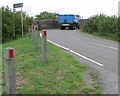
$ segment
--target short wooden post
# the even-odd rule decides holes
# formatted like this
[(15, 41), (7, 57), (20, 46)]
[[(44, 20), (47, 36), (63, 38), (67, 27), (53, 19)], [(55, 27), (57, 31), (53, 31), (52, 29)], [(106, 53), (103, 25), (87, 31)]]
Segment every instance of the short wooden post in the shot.
[(31, 36), (31, 30), (32, 29), (28, 28), (29, 39)]
[(38, 26), (35, 26), (35, 30), (34, 34), (35, 38), (35, 48), (38, 48)]
[(47, 49), (47, 31), (45, 30), (43, 31), (42, 32), (42, 63), (46, 63), (47, 59), (47, 51), (46, 53)]
[(14, 54), (14, 49), (12, 48), (6, 48), (4, 52), (5, 64), (5, 70), (6, 84), (6, 93), (9, 94), (16, 94), (16, 75), (15, 71), (16, 73), (15, 68)]
[(32, 39), (34, 42), (34, 24), (32, 27)]

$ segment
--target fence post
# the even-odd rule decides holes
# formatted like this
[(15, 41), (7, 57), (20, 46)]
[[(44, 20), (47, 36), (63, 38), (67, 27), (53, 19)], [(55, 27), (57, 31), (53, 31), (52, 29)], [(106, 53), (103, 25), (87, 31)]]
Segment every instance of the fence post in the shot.
[(35, 30), (34, 34), (35, 44), (35, 48), (38, 48), (38, 26), (36, 25), (34, 30)]
[(32, 38), (34, 42), (34, 25), (32, 25)]
[(46, 63), (47, 59), (47, 51), (46, 53), (47, 49), (47, 31), (45, 30), (43, 31), (42, 32), (42, 63)]
[(5, 64), (5, 71), (6, 85), (6, 93), (9, 94), (16, 94), (16, 76), (14, 75), (16, 75), (15, 71), (16, 73), (15, 68), (14, 54), (14, 49), (12, 48), (6, 48), (4, 52)]
[(31, 28), (28, 28), (29, 39), (31, 36)]

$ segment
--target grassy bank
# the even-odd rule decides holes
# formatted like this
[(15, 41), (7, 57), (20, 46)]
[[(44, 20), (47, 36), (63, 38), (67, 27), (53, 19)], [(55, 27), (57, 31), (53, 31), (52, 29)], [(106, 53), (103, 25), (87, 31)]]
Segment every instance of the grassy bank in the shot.
[[(41, 39), (39, 36), (39, 48), (37, 49), (35, 49), (34, 42), (28, 37), (24, 37), (17, 40), (7, 43), (3, 44), (3, 52), (6, 47), (13, 47), (15, 50), (15, 59), (16, 65), (17, 85), (17, 93), (20, 94), (79, 94), (88, 93), (92, 94), (101, 93), (97, 91), (99, 89), (95, 89), (89, 88), (92, 90), (84, 91), (87, 86), (86, 83), (86, 81), (83, 74), (84, 74), (84, 72), (88, 70), (83, 64), (81, 64), (77, 61), (71, 56), (69, 55), (64, 51), (53, 45), (49, 43), (47, 43), (47, 57), (48, 59), (46, 64), (42, 64), (41, 61)], [(2, 85), (3, 87), (3, 93), (5, 93), (5, 85), (4, 66), (4, 61), (3, 64), (3, 73), (2, 71), (3, 81)], [(3, 59), (5, 58), (3, 57), (2, 57)]]

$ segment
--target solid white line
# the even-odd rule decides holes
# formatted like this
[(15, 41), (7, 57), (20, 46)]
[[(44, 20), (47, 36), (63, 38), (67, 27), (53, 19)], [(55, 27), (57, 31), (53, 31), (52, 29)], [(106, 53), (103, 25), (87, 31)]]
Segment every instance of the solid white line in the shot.
[(62, 48), (67, 51), (71, 50), (70, 49), (63, 46), (59, 46)]
[(51, 41), (47, 39), (47, 41), (59, 47), (62, 47), (60, 45)]
[(98, 65), (102, 67), (103, 67), (103, 64), (102, 64), (91, 59), (78, 53), (72, 50), (69, 51), (85, 59)]
[(118, 50), (120, 50), (120, 49), (114, 47), (108, 46), (102, 44), (91, 42), (90, 43), (101, 46), (113, 49)]
[[(91, 59), (85, 56), (78, 53), (74, 51), (69, 49), (70, 48), (65, 47), (53, 42), (47, 39), (47, 41), (63, 49), (71, 52), (72, 53), (76, 54), (76, 55), (85, 59), (91, 62), (95, 63), (95, 64), (100, 66), (103, 67), (103, 64), (102, 64)], [(40, 32), (40, 37), (42, 37), (42, 34)]]
[(40, 37), (42, 37), (42, 33), (40, 33)]

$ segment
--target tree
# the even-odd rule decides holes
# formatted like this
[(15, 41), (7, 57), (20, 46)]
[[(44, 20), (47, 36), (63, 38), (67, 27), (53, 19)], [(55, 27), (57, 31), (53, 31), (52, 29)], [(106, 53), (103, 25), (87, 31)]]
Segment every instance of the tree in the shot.
[(84, 32), (85, 31), (89, 33), (93, 33), (99, 35), (110, 38), (112, 38), (117, 41), (118, 41), (119, 37), (118, 39), (118, 33), (119, 35), (118, 30), (118, 23), (119, 25), (118, 21), (118, 17), (114, 15), (115, 16), (107, 16), (104, 14), (98, 14), (100, 15), (96, 15), (94, 16), (89, 18), (86, 23), (84, 28)]
[(2, 42), (2, 37), (1, 39), (2, 35), (2, 8), (0, 6), (0, 45)]
[(12, 38), (13, 38), (13, 32), (12, 34), (13, 28), (12, 30), (13, 26), (13, 19), (11, 10), (7, 5), (6, 9), (5, 7), (2, 7), (2, 38), (3, 42), (6, 41), (7, 41)]
[(38, 20), (51, 19), (57, 19), (57, 17), (58, 13), (52, 13), (45, 11), (43, 12), (41, 12), (38, 16), (37, 14), (35, 19)]
[[(13, 13), (9, 7), (8, 6), (6, 7), (2, 7), (2, 41), (5, 42), (9, 41), (13, 39), (15, 39), (19, 37), (21, 37), (22, 33), (21, 32), (21, 12), (16, 12), (14, 13), (15, 27), (15, 36), (14, 38), (13, 27), (13, 23), (14, 25), (13, 18)], [(33, 17), (31, 17), (25, 12), (23, 12), (24, 24), (23, 23), (24, 27), (23, 25), (24, 29), (24, 33), (25, 35), (28, 31), (28, 27), (30, 27), (32, 25), (33, 21)]]

